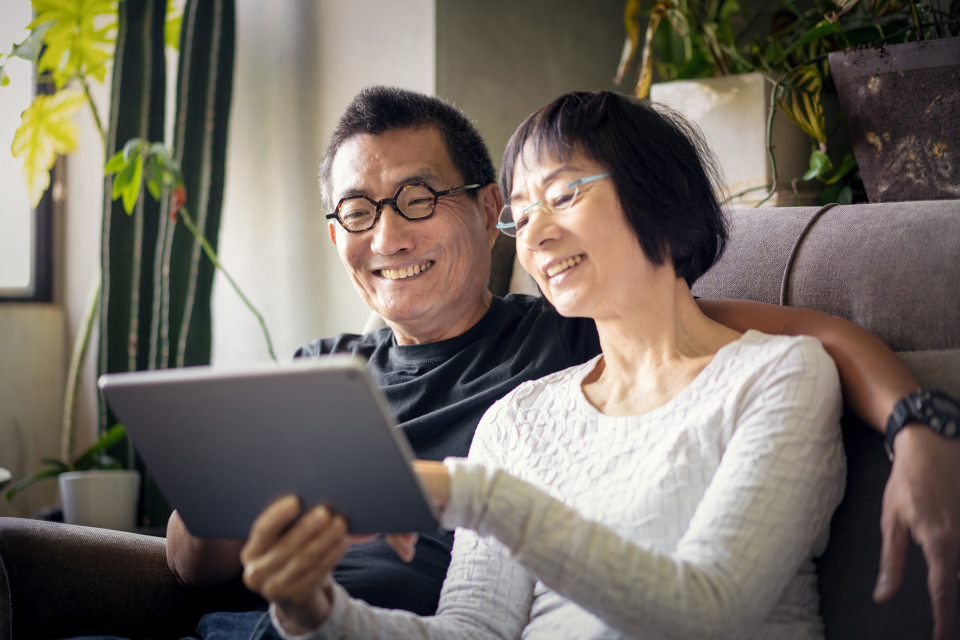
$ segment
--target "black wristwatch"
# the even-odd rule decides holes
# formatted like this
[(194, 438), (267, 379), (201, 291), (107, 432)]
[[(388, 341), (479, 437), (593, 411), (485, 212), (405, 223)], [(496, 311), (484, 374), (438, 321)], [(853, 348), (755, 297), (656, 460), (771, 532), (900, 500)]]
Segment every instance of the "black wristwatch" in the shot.
[(953, 439), (960, 439), (960, 402), (941, 391), (929, 389), (912, 392), (898, 402), (894, 407), (886, 425), (885, 444), (888, 455), (893, 461), (893, 443), (896, 436), (905, 425), (911, 422), (921, 422), (942, 436)]

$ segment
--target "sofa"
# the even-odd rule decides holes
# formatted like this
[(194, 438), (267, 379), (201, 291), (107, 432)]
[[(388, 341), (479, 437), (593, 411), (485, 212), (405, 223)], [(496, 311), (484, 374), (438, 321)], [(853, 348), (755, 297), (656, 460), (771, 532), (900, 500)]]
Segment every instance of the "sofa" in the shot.
[[(872, 331), (899, 354), (923, 386), (934, 386), (960, 396), (960, 200), (817, 207), (774, 208), (730, 211), (731, 239), (724, 257), (694, 285), (695, 295), (712, 298), (739, 298), (818, 309), (849, 319)], [(16, 518), (0, 518), (0, 640), (56, 638), (84, 634), (105, 634), (136, 638), (173, 638), (191, 634), (196, 622), (205, 611), (250, 609), (263, 604), (237, 581), (219, 588), (190, 590), (179, 587), (166, 566), (164, 538)], [(930, 638), (932, 626), (924, 560), (916, 547), (911, 548), (903, 587), (891, 603), (876, 606), (871, 599), (880, 548), (879, 517), (882, 492), (890, 467), (879, 435), (846, 414), (844, 434), (848, 460), (848, 491), (833, 520), (830, 544), (819, 562), (821, 603), (827, 638)], [(501, 237), (494, 249), (491, 288), (498, 293), (523, 285), (524, 277), (516, 272), (512, 241)]]

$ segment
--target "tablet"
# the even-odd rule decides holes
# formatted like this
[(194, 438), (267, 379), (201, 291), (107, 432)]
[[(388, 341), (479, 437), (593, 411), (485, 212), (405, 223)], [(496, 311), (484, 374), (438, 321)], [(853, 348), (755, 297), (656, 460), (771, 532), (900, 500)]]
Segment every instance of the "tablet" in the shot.
[(411, 467), (413, 455), (405, 436), (398, 428), (381, 391), (372, 382), (361, 361), (353, 356), (337, 355), (279, 365), (271, 364), (245, 368), (196, 367), (102, 375), (98, 386), (162, 492), (194, 536), (206, 538), (247, 538), (253, 521), (269, 503), (286, 494), (298, 494), (306, 508), (325, 503), (348, 519), (350, 533), (429, 531), (439, 526), (430, 498)]

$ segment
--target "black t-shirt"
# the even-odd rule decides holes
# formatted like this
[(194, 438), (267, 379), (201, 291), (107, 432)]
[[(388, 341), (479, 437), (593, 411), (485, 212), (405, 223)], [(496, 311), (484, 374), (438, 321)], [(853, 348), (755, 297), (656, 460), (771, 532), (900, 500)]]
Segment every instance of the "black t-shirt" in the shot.
[[(389, 327), (362, 335), (344, 334), (310, 343), (297, 350), (296, 357), (312, 357), (334, 353), (349, 353), (365, 357), (370, 374), (384, 392), (402, 430), (419, 458), (439, 460), (449, 456), (466, 456), (480, 417), (493, 403), (520, 384), (584, 362), (601, 351), (593, 320), (562, 317), (540, 298), (512, 293), (504, 298), (494, 297), (489, 310), (477, 324), (457, 337), (440, 342), (417, 345), (398, 345)], [(452, 532), (421, 532), (414, 561), (407, 565), (381, 540), (351, 548), (333, 575), (350, 594), (376, 606), (404, 609), (423, 615), (434, 614), (449, 561), (453, 538)]]

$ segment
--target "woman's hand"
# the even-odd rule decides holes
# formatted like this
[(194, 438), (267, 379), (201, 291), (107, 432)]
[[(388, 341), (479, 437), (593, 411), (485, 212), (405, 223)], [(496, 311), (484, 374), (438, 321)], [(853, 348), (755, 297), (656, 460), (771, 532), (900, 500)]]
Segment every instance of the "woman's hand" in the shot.
[(266, 508), (252, 525), (250, 537), (239, 554), (243, 565), (243, 580), (246, 586), (276, 605), (278, 617), (285, 631), (294, 634), (303, 634), (317, 628), (329, 617), (332, 607), (331, 573), (350, 546), (345, 520), (321, 505), (301, 514), (300, 500), (294, 496), (287, 496), (276, 501)]
[(425, 460), (416, 460), (413, 464), (414, 469), (430, 494), (437, 509), (442, 513), (445, 508), (450, 496), (450, 477), (447, 469), (442, 462)]

